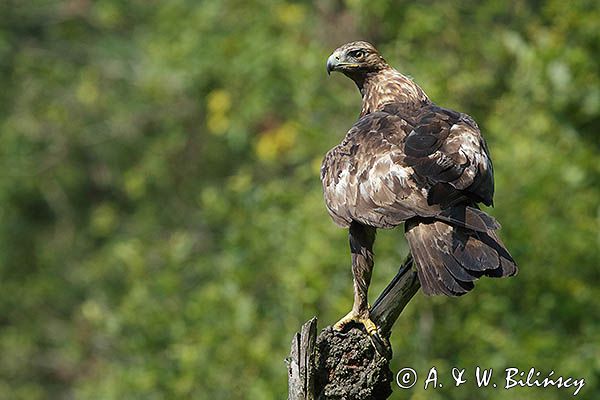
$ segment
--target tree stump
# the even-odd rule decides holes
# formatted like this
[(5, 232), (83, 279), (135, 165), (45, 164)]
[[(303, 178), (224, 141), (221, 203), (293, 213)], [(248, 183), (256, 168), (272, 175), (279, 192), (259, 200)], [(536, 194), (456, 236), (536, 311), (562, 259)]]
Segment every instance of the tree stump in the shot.
[(379, 333), (386, 343), (378, 342), (368, 335), (362, 326), (351, 325), (342, 332), (335, 331), (331, 326), (326, 327), (317, 337), (317, 319), (313, 318), (305, 323), (300, 331), (294, 335), (290, 355), (286, 360), (288, 367), (288, 400), (322, 400), (326, 399), (353, 400), (374, 400), (387, 399), (392, 393), (391, 385), (393, 380), (393, 374), (389, 367), (389, 362), (392, 356), (389, 341), (392, 327), (406, 305), (412, 298), (420, 286), (417, 274), (413, 267), (413, 259), (409, 256), (393, 279), (378, 297), (370, 311), (371, 318), (379, 328)]

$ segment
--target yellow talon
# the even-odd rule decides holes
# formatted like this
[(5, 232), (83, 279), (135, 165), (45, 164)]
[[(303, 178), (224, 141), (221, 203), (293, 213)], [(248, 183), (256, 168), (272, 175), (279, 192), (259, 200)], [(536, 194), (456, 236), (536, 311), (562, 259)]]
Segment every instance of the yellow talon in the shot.
[(377, 327), (373, 321), (369, 318), (365, 318), (367, 319), (362, 319), (358, 321), (358, 322), (363, 324), (368, 334), (372, 336), (373, 335), (377, 333)]
[(345, 326), (351, 322), (362, 324), (365, 328), (370, 337), (372, 343), (379, 354), (388, 360), (390, 360), (392, 356), (391, 349), (389, 343), (389, 341), (381, 336), (375, 323), (369, 318), (368, 313), (363, 313), (363, 314), (352, 311), (334, 324), (333, 328), (337, 331), (342, 331), (345, 327)]
[(362, 324), (365, 328), (368, 334), (372, 336), (377, 333), (377, 327), (373, 321), (367, 316), (362, 315), (354, 311), (350, 311), (347, 315), (334, 324), (333, 328), (338, 331), (343, 330), (345, 326), (351, 322)]

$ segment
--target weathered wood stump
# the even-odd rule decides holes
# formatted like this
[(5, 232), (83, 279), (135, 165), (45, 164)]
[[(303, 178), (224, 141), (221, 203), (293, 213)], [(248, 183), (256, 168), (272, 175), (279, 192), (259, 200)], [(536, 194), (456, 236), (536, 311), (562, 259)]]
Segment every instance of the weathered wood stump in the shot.
[(413, 267), (413, 260), (409, 257), (401, 267), (398, 273), (377, 299), (371, 309), (371, 318), (379, 328), (379, 333), (386, 343), (378, 342), (368, 335), (362, 326), (350, 326), (342, 332), (334, 331), (331, 326), (326, 327), (317, 337), (317, 319), (313, 318), (305, 323), (300, 331), (294, 335), (290, 355), (286, 361), (288, 366), (288, 400), (320, 400), (324, 399), (365, 400), (374, 400), (387, 399), (392, 393), (391, 386), (393, 375), (389, 367), (391, 356), (391, 348), (389, 341), (392, 327), (404, 308), (420, 287), (416, 272)]

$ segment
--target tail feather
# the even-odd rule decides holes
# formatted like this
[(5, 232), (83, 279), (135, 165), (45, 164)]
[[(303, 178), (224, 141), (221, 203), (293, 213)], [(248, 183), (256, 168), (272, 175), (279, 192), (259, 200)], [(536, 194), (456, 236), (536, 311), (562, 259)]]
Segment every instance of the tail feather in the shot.
[(482, 275), (474, 271), (466, 271), (464, 267), (460, 264), (454, 256), (445, 258), (445, 262), (444, 266), (452, 275), (456, 279), (463, 282), (472, 282), (478, 279)]
[(499, 257), (501, 264), (499, 270), (500, 277), (505, 276), (513, 276), (518, 273), (518, 269), (516, 263), (495, 231), (489, 231), (483, 241), (490, 246), (494, 245)]
[[(422, 285), (424, 287), (430, 288), (433, 294), (443, 294), (449, 296), (454, 296), (468, 292), (468, 284), (471, 282), (463, 282), (455, 278), (445, 267), (445, 260), (437, 256), (435, 249), (435, 244), (430, 239), (435, 238), (432, 236), (427, 237), (421, 237), (420, 239), (424, 245), (416, 247), (413, 256), (417, 263), (417, 272)], [(431, 268), (418, 268), (418, 261), (424, 259), (430, 260)], [(451, 255), (446, 258), (453, 258)], [(462, 286), (466, 283), (467, 287)]]
[[(517, 274), (517, 266), (494, 230), (498, 226), (493, 218), (478, 209), (477, 212), (486, 216), (481, 218), (489, 228), (484, 231), (468, 229), (463, 226), (458, 226), (447, 221), (427, 219), (414, 219), (406, 222), (406, 236), (416, 265), (419, 278), (425, 294), (430, 295), (443, 294), (449, 296), (460, 296), (471, 290), (474, 286), (473, 282), (482, 276), (498, 277), (511, 276)], [(493, 220), (494, 224), (486, 223)]]
[(443, 210), (438, 214), (435, 217), (446, 221), (458, 226), (460, 226), (480, 232), (486, 232), (490, 230), (495, 230), (500, 228), (500, 224), (492, 217), (475, 207), (467, 206), (457, 206)]
[(459, 228), (454, 228), (452, 237), (449, 238), (453, 243), (453, 254), (456, 260), (468, 270), (482, 272), (489, 270), (497, 269), (500, 264), (499, 256), (496, 250), (485, 243), (481, 241), (481, 237), (488, 235), (480, 232), (470, 233)]

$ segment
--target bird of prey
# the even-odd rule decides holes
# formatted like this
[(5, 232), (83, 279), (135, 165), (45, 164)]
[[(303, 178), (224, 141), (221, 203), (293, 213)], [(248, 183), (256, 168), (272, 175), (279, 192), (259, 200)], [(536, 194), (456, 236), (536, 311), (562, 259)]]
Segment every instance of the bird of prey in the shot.
[(326, 205), (330, 215), (337, 225), (348, 228), (354, 286), (354, 303), (351, 311), (333, 326), (340, 331), (350, 322), (362, 323), (371, 336), (377, 335), (377, 326), (370, 320), (367, 294), (374, 262), (373, 247), (377, 228), (393, 228), (404, 223), (405, 233), (423, 291), (428, 295), (460, 296), (471, 290), (475, 281), (482, 276), (498, 277), (511, 276), (517, 273), (517, 265), (495, 232), (500, 227), (495, 219), (479, 209), (478, 204), (492, 205), (494, 189), (492, 164), (486, 144), (475, 121), (469, 115), (435, 105), (419, 86), (389, 65), (372, 44), (362, 41), (342, 45), (327, 59), (327, 72), (339, 71), (354, 81), (362, 95), (362, 107), (358, 121), (352, 126), (341, 143), (327, 153), (321, 166), (321, 177)]

